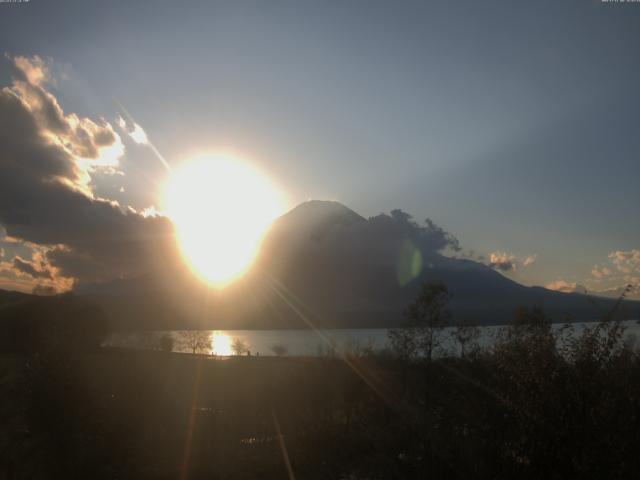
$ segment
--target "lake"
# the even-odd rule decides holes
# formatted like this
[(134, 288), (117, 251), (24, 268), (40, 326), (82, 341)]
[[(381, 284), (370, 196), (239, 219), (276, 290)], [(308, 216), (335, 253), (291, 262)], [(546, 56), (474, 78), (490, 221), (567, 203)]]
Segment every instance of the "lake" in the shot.
[[(369, 329), (286, 330), (211, 330), (201, 331), (201, 346), (198, 350), (202, 353), (220, 356), (231, 356), (240, 348), (247, 354), (265, 356), (272, 356), (277, 353), (295, 356), (323, 356), (334, 352), (339, 355), (346, 353), (356, 353), (368, 350), (380, 351), (388, 347), (388, 329)], [(120, 332), (111, 334), (104, 342), (102, 346), (138, 349), (158, 349), (158, 339), (164, 335), (170, 335), (174, 342), (174, 352), (192, 353), (190, 334), (183, 331), (156, 331), (154, 332)], [(453, 327), (443, 329), (442, 353), (457, 355), (459, 347), (451, 337)], [(481, 327), (481, 333), (478, 343), (482, 348), (490, 345), (495, 335), (502, 326)], [(640, 325), (635, 319), (623, 322), (626, 328), (625, 335), (632, 341), (636, 338), (640, 338)], [(595, 322), (573, 324), (578, 334), (586, 325), (595, 325)], [(560, 328), (563, 324), (554, 324), (553, 328)]]

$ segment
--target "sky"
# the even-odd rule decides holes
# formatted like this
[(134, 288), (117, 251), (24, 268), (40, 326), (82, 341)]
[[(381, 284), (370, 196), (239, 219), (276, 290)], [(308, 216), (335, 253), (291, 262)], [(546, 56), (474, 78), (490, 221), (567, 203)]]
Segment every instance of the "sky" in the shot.
[[(76, 192), (84, 195), (128, 235), (151, 224), (155, 232), (167, 232), (161, 220), (141, 213), (150, 207), (159, 208), (168, 173), (149, 142), (173, 168), (199, 152), (225, 150), (251, 161), (283, 190), (288, 208), (309, 199), (336, 199), (366, 217), (400, 207), (420, 221), (428, 217), (459, 239), (465, 256), (491, 264), (522, 284), (601, 291), (640, 281), (640, 158), (640, 92), (640, 3), (615, 3), (590, 0), (560, 1), (325, 1), (55, 1), (32, 0), (21, 4), (0, 3), (0, 82), (8, 102), (0, 120), (14, 129), (11, 99), (17, 96), (36, 120), (36, 128), (65, 145), (68, 165), (58, 172)], [(27, 203), (34, 200), (12, 182), (5, 184), (5, 205), (0, 204), (0, 224), (25, 233), (0, 240), (0, 287), (71, 289), (55, 272), (86, 272), (88, 259), (96, 261), (87, 239), (46, 236), (43, 225), (55, 222), (44, 210), (25, 222), (41, 221), (42, 233), (14, 219), (19, 196)], [(71, 137), (34, 113), (42, 91), (55, 99), (69, 125), (86, 120), (94, 155), (81, 152), (87, 138)], [(138, 213), (124, 222), (108, 201)], [(110, 252), (109, 265), (126, 265), (126, 254)], [(149, 141), (129, 135), (138, 124)], [(5, 142), (15, 142), (16, 134), (5, 128)], [(20, 78), (44, 70), (45, 78)], [(55, 201), (70, 193), (50, 192)], [(34, 179), (21, 170), (25, 184)]]

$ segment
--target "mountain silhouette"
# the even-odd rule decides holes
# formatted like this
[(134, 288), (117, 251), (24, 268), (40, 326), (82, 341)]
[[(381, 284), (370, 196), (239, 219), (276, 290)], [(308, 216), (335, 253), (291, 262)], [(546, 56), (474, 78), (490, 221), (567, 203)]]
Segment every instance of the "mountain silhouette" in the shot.
[[(138, 278), (118, 280), (105, 284), (84, 286), (75, 293), (99, 303), (114, 327), (128, 329), (199, 328), (233, 328), (382, 327), (402, 325), (402, 310), (414, 298), (422, 282), (443, 282), (452, 294), (451, 307), (453, 321), (470, 320), (482, 324), (501, 324), (510, 321), (519, 306), (541, 306), (556, 321), (564, 321), (568, 315), (575, 321), (595, 321), (615, 303), (612, 299), (593, 299), (583, 294), (552, 291), (541, 287), (527, 287), (519, 284), (480, 262), (450, 256), (459, 249), (457, 239), (429, 220), (421, 225), (400, 209), (366, 219), (340, 203), (314, 200), (299, 205), (275, 221), (264, 239), (255, 265), (243, 278), (221, 291), (211, 290), (201, 284), (186, 269), (157, 272)], [(625, 302), (628, 308), (639, 310), (636, 302)]]
[(300, 205), (276, 221), (263, 249), (262, 261), (277, 279), (290, 288), (315, 312), (335, 326), (387, 326), (402, 323), (402, 310), (416, 295), (422, 282), (443, 282), (452, 294), (451, 307), (454, 320), (471, 320), (484, 324), (500, 324), (510, 321), (519, 306), (541, 306), (557, 321), (563, 321), (569, 314), (573, 320), (596, 320), (614, 304), (610, 299), (593, 299), (585, 295), (552, 291), (541, 287), (527, 287), (517, 283), (486, 265), (472, 260), (453, 258), (446, 255), (459, 249), (457, 240), (427, 219), (425, 226), (414, 222), (409, 215), (399, 210), (365, 219), (337, 202), (312, 201)]

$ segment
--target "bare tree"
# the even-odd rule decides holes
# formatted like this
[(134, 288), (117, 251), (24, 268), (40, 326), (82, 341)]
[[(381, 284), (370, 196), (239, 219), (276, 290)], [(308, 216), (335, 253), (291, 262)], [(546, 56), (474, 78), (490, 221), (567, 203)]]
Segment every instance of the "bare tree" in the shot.
[(243, 355), (244, 353), (248, 352), (248, 347), (245, 341), (239, 337), (236, 337), (233, 341), (231, 345), (231, 348), (234, 354), (234, 355), (239, 356)]
[(419, 294), (403, 313), (408, 320), (406, 328), (391, 329), (388, 334), (392, 350), (402, 358), (410, 359), (420, 354), (430, 363), (434, 352), (442, 342), (442, 329), (447, 325), (450, 318), (450, 313), (448, 309), (448, 303), (450, 299), (450, 295), (445, 285), (424, 283)]
[(472, 347), (477, 344), (477, 341), (480, 336), (481, 332), (480, 328), (475, 324), (469, 321), (461, 321), (456, 326), (452, 333), (452, 337), (459, 343), (461, 357), (464, 358), (468, 350), (468, 347)]
[(181, 336), (184, 344), (191, 350), (192, 354), (195, 354), (204, 350), (209, 351), (211, 347), (211, 336), (210, 332), (206, 331), (194, 330), (189, 330), (181, 332)]
[(371, 355), (374, 351), (374, 343), (372, 338), (360, 338), (352, 336), (349, 336), (344, 344), (343, 349), (343, 354), (353, 357), (363, 357)]
[(389, 342), (392, 352), (399, 358), (406, 361), (414, 359), (417, 355), (418, 351), (417, 339), (413, 329), (405, 327), (395, 328), (389, 330), (387, 335), (388, 335)]

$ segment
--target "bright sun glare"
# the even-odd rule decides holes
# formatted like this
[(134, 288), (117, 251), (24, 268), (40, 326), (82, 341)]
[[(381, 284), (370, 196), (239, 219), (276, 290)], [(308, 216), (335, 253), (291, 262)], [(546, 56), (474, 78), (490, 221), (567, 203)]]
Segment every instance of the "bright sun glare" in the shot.
[(196, 158), (188, 162), (172, 175), (165, 192), (165, 210), (176, 226), (178, 244), (183, 256), (191, 268), (202, 278), (214, 287), (222, 288), (239, 277), (249, 268), (257, 253), (261, 241), (271, 223), (281, 212), (279, 196), (268, 180), (247, 164), (228, 156), (220, 155), (209, 155)]
[(229, 356), (233, 353), (232, 348), (232, 344), (231, 337), (221, 332), (216, 331), (212, 334), (211, 341), (211, 348), (212, 354), (222, 356)]

